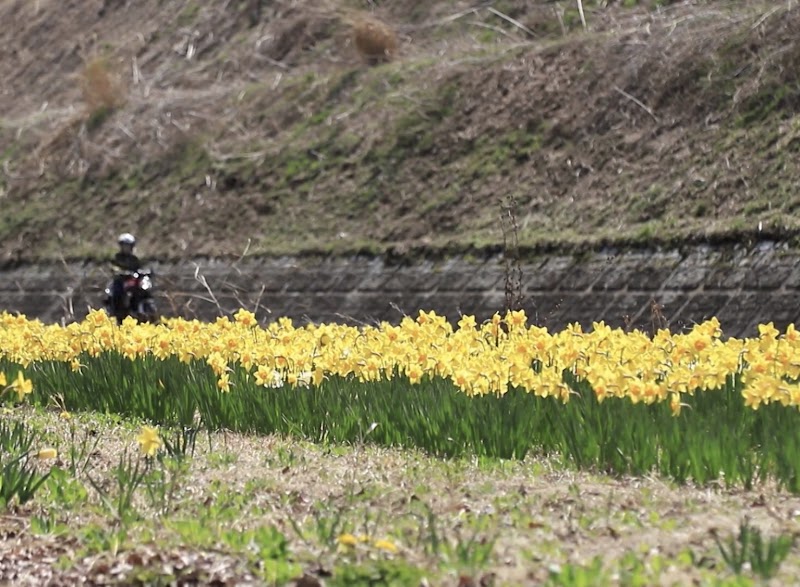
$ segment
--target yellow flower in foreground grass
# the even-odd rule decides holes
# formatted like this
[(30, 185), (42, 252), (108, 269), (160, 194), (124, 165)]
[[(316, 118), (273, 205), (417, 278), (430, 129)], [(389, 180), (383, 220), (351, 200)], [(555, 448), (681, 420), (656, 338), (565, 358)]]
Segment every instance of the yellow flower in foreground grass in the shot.
[(157, 430), (148, 426), (143, 426), (140, 433), (137, 437), (137, 440), (143, 453), (144, 453), (148, 456), (154, 456), (157, 450), (161, 447), (162, 443)]
[(39, 450), (37, 454), (37, 458), (41, 460), (53, 459), (57, 457), (57, 450), (54, 448), (44, 448)]
[(4, 373), (0, 372), (0, 388), (5, 388), (3, 387), (7, 386), (7, 381), (6, 377)]
[(340, 535), (337, 540), (339, 545), (351, 548), (356, 546), (358, 541), (356, 537), (349, 533), (345, 533)]
[(398, 549), (396, 545), (392, 542), (388, 540), (382, 539), (374, 542), (373, 546), (378, 549), (388, 552), (393, 553), (397, 553)]
[(17, 394), (19, 401), (23, 400), (25, 395), (31, 394), (33, 387), (31, 381), (25, 379), (23, 374), (20, 370), (16, 379), (11, 386)]
[(71, 414), (68, 411), (64, 410), (66, 411), (62, 411), (59, 416), (61, 419), (68, 420), (72, 418)]

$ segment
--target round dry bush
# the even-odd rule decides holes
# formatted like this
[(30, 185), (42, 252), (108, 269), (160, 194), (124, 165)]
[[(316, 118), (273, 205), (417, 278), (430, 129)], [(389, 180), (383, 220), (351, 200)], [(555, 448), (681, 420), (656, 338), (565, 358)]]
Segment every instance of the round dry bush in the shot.
[(111, 65), (104, 58), (94, 58), (87, 63), (82, 73), (81, 86), (82, 95), (88, 111), (92, 113), (102, 109), (111, 110), (122, 105), (123, 101), (123, 92), (121, 84), (117, 76), (113, 73)]
[(355, 46), (360, 55), (371, 63), (390, 60), (397, 51), (397, 37), (395, 33), (388, 25), (374, 18), (362, 17), (356, 20), (353, 25), (353, 37)]

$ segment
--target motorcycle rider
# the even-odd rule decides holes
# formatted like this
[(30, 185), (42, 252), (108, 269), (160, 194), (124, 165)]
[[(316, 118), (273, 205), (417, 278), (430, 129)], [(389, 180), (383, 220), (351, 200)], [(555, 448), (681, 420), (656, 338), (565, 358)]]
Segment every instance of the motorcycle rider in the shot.
[(126, 277), (132, 273), (138, 271), (141, 267), (141, 263), (139, 259), (133, 252), (136, 242), (135, 237), (129, 233), (121, 233), (118, 238), (119, 249), (112, 259), (112, 263), (115, 273), (112, 284), (112, 306), (118, 313), (123, 307), (124, 293), (124, 282)]

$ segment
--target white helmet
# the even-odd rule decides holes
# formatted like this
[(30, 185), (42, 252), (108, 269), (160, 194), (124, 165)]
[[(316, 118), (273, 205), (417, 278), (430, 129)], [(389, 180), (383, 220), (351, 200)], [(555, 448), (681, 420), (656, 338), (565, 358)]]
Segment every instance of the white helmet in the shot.
[(129, 233), (124, 233), (118, 236), (118, 243), (121, 245), (125, 244), (133, 246), (135, 245), (136, 241), (135, 237)]

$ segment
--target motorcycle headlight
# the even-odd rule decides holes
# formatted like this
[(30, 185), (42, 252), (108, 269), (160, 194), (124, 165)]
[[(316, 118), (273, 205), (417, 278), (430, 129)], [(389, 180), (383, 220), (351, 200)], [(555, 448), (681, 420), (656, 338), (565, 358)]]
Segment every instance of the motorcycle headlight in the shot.
[(143, 290), (149, 290), (152, 286), (150, 278), (146, 276), (145, 276), (141, 278), (140, 288)]

